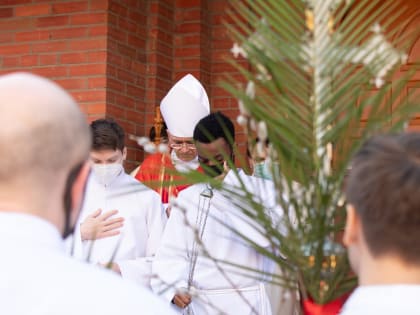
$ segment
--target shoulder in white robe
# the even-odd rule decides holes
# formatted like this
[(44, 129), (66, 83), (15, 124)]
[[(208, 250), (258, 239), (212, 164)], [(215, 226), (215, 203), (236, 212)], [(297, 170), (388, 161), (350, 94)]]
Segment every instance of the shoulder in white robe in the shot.
[[(218, 314), (221, 308), (225, 314), (251, 314), (254, 307), (258, 314), (270, 314), (270, 306), (264, 290), (264, 275), (253, 273), (233, 265), (244, 266), (251, 269), (263, 272), (271, 272), (273, 268), (273, 263), (254, 249), (232, 230), (236, 230), (245, 235), (253, 242), (263, 247), (271, 246), (266, 238), (242, 212), (239, 206), (246, 205), (243, 201), (244, 191), (242, 185), (254, 196), (255, 201), (261, 204), (277, 218), (281, 215), (281, 210), (275, 207), (275, 194), (273, 185), (270, 181), (248, 176), (239, 170), (239, 177), (232, 171), (229, 171), (222, 184), (233, 192), (226, 194), (214, 189), (202, 240), (203, 244), (198, 257), (193, 278), (192, 291), (198, 295), (193, 298), (192, 307), (195, 314)], [(188, 277), (190, 270), (191, 251), (195, 237), (196, 222), (200, 215), (199, 204), (202, 200), (199, 195), (206, 189), (206, 184), (197, 184), (186, 189), (180, 193), (173, 208), (153, 264), (153, 272), (155, 276), (152, 280), (152, 289), (170, 301), (177, 290), (188, 288)]]
[(420, 285), (409, 285), (377, 285), (361, 286), (356, 289), (345, 303), (342, 310), (341, 315), (371, 315), (375, 314), (382, 315), (394, 315), (398, 314), (411, 315), (416, 315), (420, 314), (420, 309), (418, 299), (420, 296)]
[(0, 249), (2, 256), (0, 263), (0, 314), (15, 315), (40, 314), (47, 315), (91, 315), (95, 314), (108, 315), (120, 314), (125, 315), (170, 315), (174, 314), (164, 301), (155, 296), (148, 290), (123, 280), (112, 272), (80, 262), (66, 255), (62, 238), (56, 227), (50, 223), (35, 216), (4, 212), (0, 213)]

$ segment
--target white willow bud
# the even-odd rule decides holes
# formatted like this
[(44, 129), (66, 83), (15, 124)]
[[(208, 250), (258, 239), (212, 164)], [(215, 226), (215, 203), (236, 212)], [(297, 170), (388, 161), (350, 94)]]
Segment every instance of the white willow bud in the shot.
[(257, 135), (259, 139), (260, 142), (265, 143), (266, 139), (267, 141), (268, 134), (267, 130), (267, 126), (265, 122), (266, 121), (260, 121), (257, 126)]
[(154, 143), (150, 142), (147, 143), (143, 146), (144, 150), (148, 153), (155, 153), (156, 151), (156, 145)]
[(150, 140), (148, 137), (137, 137), (136, 140), (139, 146), (144, 146), (151, 141)]
[(249, 112), (242, 101), (243, 100), (238, 100), (238, 105), (240, 114), (247, 116), (251, 115), (249, 113)]
[(265, 144), (264, 142), (258, 141), (256, 144), (256, 149), (257, 157), (261, 158), (265, 158), (266, 157)]
[(239, 115), (237, 118), (237, 123), (241, 126), (246, 126), (248, 122), (248, 118), (242, 115)]
[(157, 149), (159, 153), (168, 153), (169, 151), (168, 145), (163, 143), (159, 144)]
[(233, 46), (230, 51), (236, 59), (237, 58), (240, 56), (247, 58), (247, 54), (243, 47), (239, 45), (239, 44), (235, 42)]
[(255, 97), (255, 83), (253, 81), (249, 81), (246, 88), (246, 94), (249, 98), (254, 99)]
[(250, 126), (251, 130), (256, 131), (257, 127), (257, 124), (255, 119), (253, 118), (252, 117), (249, 121)]
[(385, 81), (384, 82), (383, 78), (379, 77), (376, 77), (374, 81), (374, 83), (376, 88), (380, 88), (384, 85)]

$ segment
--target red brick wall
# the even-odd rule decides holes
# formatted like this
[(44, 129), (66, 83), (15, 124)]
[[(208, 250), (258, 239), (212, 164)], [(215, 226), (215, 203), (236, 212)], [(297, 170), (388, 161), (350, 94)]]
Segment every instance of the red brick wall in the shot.
[(211, 82), (210, 73), (211, 59), (211, 55), (210, 51), (211, 43), (209, 19), (209, 10), (208, 1), (202, 0), (193, 1), (177, 0), (175, 7), (175, 25), (174, 48), (174, 64), (173, 68), (174, 74), (174, 81), (178, 80), (187, 73), (191, 73), (202, 82), (206, 89), (209, 91)]
[(0, 2), (0, 63), (1, 73), (16, 71), (28, 71), (48, 77), (54, 80), (71, 92), (82, 108), (91, 118), (104, 116), (106, 95), (105, 85), (106, 61), (107, 2), (102, 0), (78, 1), (41, 1), (19, 0), (5, 0)]
[[(226, 12), (230, 1), (220, 0), (1, 0), (0, 5), (0, 73), (22, 70), (37, 73), (53, 79), (72, 93), (90, 120), (106, 116), (115, 118), (121, 123), (129, 134), (146, 135), (153, 124), (156, 106), (176, 80), (188, 73), (192, 73), (201, 80), (209, 95), (212, 111), (220, 110), (235, 120), (238, 112), (236, 101), (218, 85), (227, 75), (238, 76), (237, 72), (227, 63), (232, 45), (225, 23), (230, 22)], [(129, 154), (126, 166), (129, 171), (143, 158), (144, 152), (132, 141), (128, 141)], [(241, 152), (245, 152), (244, 135), (237, 125), (237, 141)], [(407, 0), (414, 10), (418, 10), (417, 0)], [(418, 50), (414, 49), (409, 55), (418, 59)], [(417, 87), (417, 81), (411, 85)]]
[[(146, 54), (147, 65), (146, 76), (146, 93), (144, 101), (144, 112), (145, 116), (144, 125), (137, 128), (137, 135), (148, 135), (149, 129), (153, 126), (156, 109), (161, 100), (173, 84), (173, 79), (172, 75), (173, 71), (174, 13), (174, 8), (175, 2), (172, 0), (149, 0), (148, 5), (147, 37)], [(143, 156), (138, 154), (137, 161), (141, 161)]]
[[(146, 113), (144, 103), (146, 87), (146, 70), (147, 66), (146, 59), (147, 25), (147, 1), (139, 1), (121, 0), (123, 1), (110, 0), (108, 8), (108, 24), (106, 84), (107, 88), (106, 99), (106, 116), (116, 119), (123, 127), (127, 135), (132, 134), (145, 134), (144, 125)], [(128, 153), (125, 167), (129, 170), (136, 166), (136, 153), (141, 150), (135, 143), (127, 140)]]
[[(173, 68), (175, 81), (184, 75), (189, 72), (195, 75), (201, 81), (208, 92), (212, 111), (219, 110), (226, 114), (236, 123), (236, 117), (238, 113), (236, 100), (229, 95), (224, 89), (220, 87), (220, 82), (226, 79), (227, 75), (239, 76), (237, 72), (226, 60), (231, 57), (230, 49), (234, 45), (229, 36), (225, 23), (230, 22), (226, 12), (229, 8), (229, 2), (222, 0), (175, 0), (175, 19), (174, 64)], [(240, 127), (236, 124), (237, 138), (236, 137), (241, 153), (245, 153), (245, 137)]]
[[(210, 35), (211, 39), (210, 55), (211, 61), (211, 88), (210, 92), (212, 99), (212, 106), (213, 110), (220, 110), (228, 116), (235, 122), (236, 138), (236, 142), (241, 153), (245, 155), (246, 149), (246, 139), (242, 127), (236, 124), (236, 118), (239, 112), (236, 100), (220, 86), (220, 82), (226, 79), (227, 75), (238, 78), (238, 80), (242, 81), (237, 71), (229, 64), (227, 60), (233, 58), (230, 50), (233, 44), (226, 26), (227, 23), (232, 23), (226, 12), (231, 9), (228, 1), (218, 0), (209, 1), (209, 22), (212, 27)], [(236, 162), (239, 163), (238, 159)]]
[[(156, 106), (176, 80), (188, 73), (192, 73), (201, 80), (209, 94), (212, 110), (222, 110), (235, 120), (236, 114), (236, 102), (217, 85), (227, 72), (231, 74), (235, 72), (224, 59), (230, 56), (229, 50), (232, 44), (223, 25), (227, 1), (217, 0), (70, 0), (2, 0), (0, 4), (0, 73), (15, 71), (30, 71), (53, 79), (73, 94), (90, 121), (101, 117), (112, 117), (122, 124), (128, 134), (146, 135), (153, 124)], [(143, 157), (143, 151), (132, 141), (128, 141), (128, 153), (127, 170), (132, 169)]]

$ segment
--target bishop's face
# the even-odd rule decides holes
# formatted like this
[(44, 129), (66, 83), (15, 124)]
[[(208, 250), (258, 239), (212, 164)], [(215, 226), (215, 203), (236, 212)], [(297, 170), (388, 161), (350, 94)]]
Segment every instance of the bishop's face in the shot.
[(205, 172), (209, 175), (213, 177), (217, 177), (223, 174), (226, 170), (226, 159), (232, 155), (232, 149), (224, 138), (219, 138), (209, 143), (204, 143), (197, 141), (196, 144), (198, 156), (198, 159)]
[(175, 151), (175, 153), (180, 160), (187, 162), (191, 161), (195, 159), (197, 155), (197, 150), (192, 138), (186, 137), (178, 137), (171, 135), (168, 131), (168, 143), (170, 148)]

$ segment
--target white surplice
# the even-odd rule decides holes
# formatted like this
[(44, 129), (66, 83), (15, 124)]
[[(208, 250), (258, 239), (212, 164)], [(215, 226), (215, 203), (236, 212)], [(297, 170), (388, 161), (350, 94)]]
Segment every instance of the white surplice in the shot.
[[(208, 190), (208, 186), (204, 184), (196, 184), (186, 189), (179, 194), (168, 221), (157, 253), (153, 265), (153, 272), (155, 276), (152, 280), (152, 288), (156, 293), (161, 294), (170, 302), (176, 291), (189, 288), (193, 297), (190, 309), (195, 315), (214, 314), (244, 315), (253, 314), (265, 315), (271, 314), (271, 310), (264, 286), (264, 277), (238, 267), (228, 266), (225, 262), (264, 272), (273, 272), (273, 263), (241, 239), (233, 229), (238, 231), (260, 246), (270, 247), (268, 240), (254, 227), (252, 222), (244, 216), (238, 206), (242, 198), (235, 197), (235, 193), (223, 193), (213, 188), (207, 220), (205, 214), (209, 200), (199, 196), (202, 192)], [(275, 206), (275, 196), (272, 182), (246, 175), (243, 171), (239, 171), (239, 176), (247, 190), (255, 196), (255, 200), (265, 206), (268, 215), (275, 217), (276, 222), (282, 214), (280, 209)], [(194, 229), (198, 227), (201, 220), (204, 229), (202, 240), (206, 253), (203, 252), (203, 246), (198, 246), (198, 255), (193, 274), (193, 280), (190, 286), (188, 284), (191, 272), (191, 260), (194, 255), (193, 249), (195, 237)], [(223, 180), (223, 186), (228, 187), (240, 187), (238, 176), (231, 170)], [(207, 254), (219, 262), (208, 258)], [(237, 190), (243, 195), (242, 188)]]
[[(85, 200), (74, 235), (73, 254), (76, 258), (94, 263), (106, 264), (111, 260), (116, 250), (113, 261), (118, 264), (123, 278), (132, 280), (139, 284), (148, 286), (150, 282), (151, 262), (158, 246), (166, 221), (160, 197), (157, 193), (139, 182), (126, 173), (122, 173), (106, 187), (100, 184), (94, 175), (90, 176), (87, 186)], [(111, 210), (119, 210), (115, 217), (124, 217), (123, 226), (119, 235), (100, 239), (93, 241), (81, 241), (80, 224), (89, 215), (98, 209), (102, 209), (102, 213)]]
[(354, 291), (344, 305), (340, 315), (372, 315), (376, 314), (381, 315), (395, 315), (399, 314), (408, 315), (419, 315), (420, 313), (419, 299), (420, 295), (420, 285), (410, 285), (397, 284), (393, 285), (378, 285), (360, 286)]
[(49, 222), (34, 216), (1, 211), (0, 216), (0, 252), (2, 253), (0, 261), (0, 314), (15, 315), (58, 315), (91, 315), (95, 314), (108, 315), (123, 314), (132, 315), (170, 315), (174, 314), (164, 301), (154, 295), (148, 290), (123, 280), (112, 272), (80, 262), (66, 255), (63, 241), (56, 227)]

